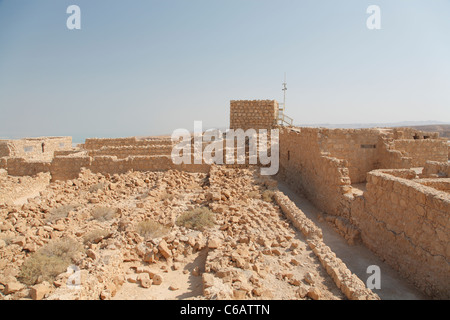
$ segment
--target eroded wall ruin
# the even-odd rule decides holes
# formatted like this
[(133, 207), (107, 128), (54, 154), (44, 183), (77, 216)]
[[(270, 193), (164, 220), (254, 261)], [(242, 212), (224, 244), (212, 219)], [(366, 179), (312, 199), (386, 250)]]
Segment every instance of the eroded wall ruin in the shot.
[[(450, 167), (448, 163), (449, 145), (437, 135), (408, 129), (345, 129), (305, 128), (281, 128), (276, 126), (278, 106), (275, 100), (230, 101), (230, 129), (280, 129), (279, 144), (280, 168), (278, 176), (299, 193), (303, 194), (332, 221), (347, 240), (354, 240), (360, 236), (363, 243), (431, 297), (448, 298), (450, 284), (446, 277), (449, 273), (449, 220), (450, 204), (449, 187)], [(53, 180), (76, 179), (84, 167), (95, 173), (108, 174), (125, 173), (131, 171), (163, 171), (174, 169), (183, 171), (208, 173), (211, 167), (208, 163), (198, 164), (174, 165), (170, 156), (173, 144), (170, 138), (154, 138), (140, 139), (133, 137), (114, 139), (88, 139), (79, 148), (73, 149), (69, 138), (30, 139), (15, 141), (0, 141), (0, 168), (6, 169), (11, 176), (31, 176), (43, 172), (50, 172)], [(421, 175), (409, 168), (424, 167)], [(45, 152), (38, 152), (45, 140)], [(246, 149), (245, 159), (248, 166), (249, 155)], [(233, 154), (238, 154), (234, 147)]]
[[(408, 179), (406, 174), (395, 176), (403, 170), (377, 170), (368, 173), (367, 191), (362, 195), (356, 197), (351, 209), (351, 219), (361, 232), (361, 237), (365, 245), (384, 259), (404, 276), (430, 296), (447, 299), (449, 298), (450, 280), (448, 276), (450, 269), (449, 225), (450, 199), (449, 194), (431, 187), (423, 185), (420, 180)], [(409, 177), (415, 176), (414, 171), (410, 170)]]
[(30, 138), (15, 140), (6, 140), (0, 141), (0, 157), (7, 157), (22, 158), (32, 160), (50, 160), (54, 157), (54, 151), (72, 149), (72, 137), (43, 137), (41, 138)]

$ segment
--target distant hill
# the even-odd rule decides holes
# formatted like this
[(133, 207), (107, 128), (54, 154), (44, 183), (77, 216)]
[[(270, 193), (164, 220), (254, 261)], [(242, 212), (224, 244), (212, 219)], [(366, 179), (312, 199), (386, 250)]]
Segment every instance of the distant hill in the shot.
[(450, 139), (450, 124), (436, 121), (405, 121), (407, 122), (387, 123), (364, 123), (342, 124), (319, 124), (295, 125), (301, 127), (316, 127), (333, 128), (350, 129), (373, 128), (377, 127), (379, 128), (402, 127), (406, 127), (429, 132), (439, 132), (440, 137), (445, 137)]
[(407, 127), (412, 128), (418, 130), (429, 132), (439, 132), (440, 137), (445, 137), (450, 139), (450, 124), (444, 124), (442, 125), (429, 125), (413, 126), (409, 126)]

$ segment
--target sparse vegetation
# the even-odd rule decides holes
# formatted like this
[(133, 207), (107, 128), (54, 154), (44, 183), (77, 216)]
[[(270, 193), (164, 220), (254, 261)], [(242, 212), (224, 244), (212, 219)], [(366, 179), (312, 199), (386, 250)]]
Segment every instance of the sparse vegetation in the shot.
[(58, 275), (66, 271), (67, 267), (72, 263), (73, 263), (76, 256), (82, 249), (81, 244), (74, 240), (69, 238), (65, 238), (52, 241), (29, 257), (22, 266), (18, 277), (20, 281), (28, 285), (32, 285), (44, 281), (52, 282)]
[(109, 235), (110, 233), (109, 231), (102, 229), (96, 229), (98, 230), (93, 230), (89, 232), (83, 236), (83, 243), (86, 244), (93, 243), (97, 243), (99, 242)]
[(161, 196), (160, 198), (162, 201), (167, 200), (171, 201), (172, 200), (176, 197), (172, 194), (167, 193), (169, 192), (164, 192)]
[(15, 237), (8, 235), (10, 236), (6, 235), (0, 235), (0, 240), (3, 240), (5, 242), (6, 246), (9, 246), (12, 242), (14, 238)]
[(187, 228), (202, 231), (207, 228), (211, 227), (215, 225), (215, 216), (213, 212), (211, 212), (209, 208), (205, 207), (199, 207), (188, 211), (184, 213), (175, 221), (178, 226), (183, 226)]
[(270, 190), (267, 190), (262, 193), (262, 199), (267, 202), (272, 202), (274, 199), (274, 195), (275, 195), (274, 191)]
[(92, 216), (94, 219), (102, 222), (103, 221), (107, 221), (112, 219), (116, 217), (118, 213), (116, 208), (106, 207), (94, 207), (92, 211)]
[(52, 223), (58, 220), (68, 217), (69, 212), (74, 210), (77, 209), (77, 205), (63, 205), (63, 206), (56, 208), (52, 208), (49, 213), (49, 215), (46, 219), (46, 221)]
[(250, 192), (246, 195), (250, 198), (257, 199), (261, 199), (261, 195), (260, 192), (256, 191), (252, 191)]
[(140, 235), (146, 239), (161, 237), (165, 235), (169, 232), (169, 229), (161, 224), (155, 221), (151, 220), (144, 220), (146, 221), (142, 221), (137, 224), (136, 230)]

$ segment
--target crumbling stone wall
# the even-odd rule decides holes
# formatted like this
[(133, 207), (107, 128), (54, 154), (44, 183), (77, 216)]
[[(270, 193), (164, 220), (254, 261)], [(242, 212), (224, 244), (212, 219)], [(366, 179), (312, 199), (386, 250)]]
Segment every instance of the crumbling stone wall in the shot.
[[(318, 130), (319, 143), (321, 152), (328, 152), (331, 157), (346, 160), (350, 178), (352, 184), (365, 182), (367, 173), (373, 170), (385, 168), (394, 169), (417, 167), (424, 166), (427, 160), (440, 161), (447, 161), (448, 153), (446, 142), (442, 140), (432, 139), (393, 139), (392, 136), (400, 136), (399, 132), (392, 133), (389, 129), (327, 129), (322, 128), (314, 130)], [(408, 134), (420, 136), (417, 130), (410, 130)], [(421, 133), (422, 135), (427, 134), (434, 137), (431, 133)]]
[(91, 150), (87, 153), (92, 157), (99, 156), (115, 156), (120, 159), (126, 158), (130, 156), (141, 156), (164, 155), (170, 155), (172, 150), (172, 145), (155, 145), (153, 146), (131, 146), (109, 147), (104, 146), (100, 149), (96, 150)]
[(280, 177), (290, 185), (294, 190), (303, 194), (320, 209), (330, 214), (337, 215), (349, 215), (342, 197), (351, 190), (350, 183), (351, 183), (346, 161), (324, 155), (321, 151), (319, 143), (319, 130), (311, 128), (303, 128), (299, 129), (282, 129), (280, 132)]
[(0, 169), (7, 169), (7, 158), (0, 158)]
[(171, 145), (172, 143), (171, 138), (164, 138), (142, 139), (138, 139), (135, 137), (130, 137), (126, 138), (94, 138), (86, 139), (83, 145), (84, 149), (89, 150), (98, 150), (104, 147), (109, 148), (129, 146), (138, 147), (149, 147), (157, 145)]
[(77, 178), (83, 167), (89, 168), (91, 164), (91, 158), (86, 156), (77, 156), (71, 155), (73, 156), (65, 156), (55, 157), (51, 163), (50, 172), (52, 176), (52, 181), (59, 180), (64, 180), (73, 179)]
[(450, 240), (449, 218), (450, 206), (450, 199), (449, 194), (407, 179), (394, 176), (397, 170), (376, 170), (368, 174), (367, 190), (363, 195), (356, 198), (352, 206), (351, 217), (354, 224), (359, 228), (363, 243), (427, 294), (433, 297), (449, 299), (450, 290), (450, 279), (448, 275), (450, 271), (450, 249), (448, 245)]
[(11, 151), (8, 145), (7, 141), (0, 141), (0, 158), (5, 157), (9, 157), (11, 153)]
[(450, 163), (447, 161), (445, 162), (427, 161), (422, 172), (422, 176), (425, 177), (450, 177)]
[[(15, 140), (6, 140), (7, 145), (10, 151), (8, 157), (14, 157), (27, 159), (40, 160), (52, 160), (55, 150), (64, 150), (72, 148), (72, 137), (43, 137), (41, 138), (30, 138)], [(44, 147), (42, 146), (44, 143)]]
[(96, 173), (108, 174), (123, 173), (127, 172), (131, 170), (138, 171), (163, 171), (172, 169), (176, 169), (188, 172), (209, 172), (209, 165), (204, 164), (198, 165), (193, 164), (179, 165), (173, 164), (172, 159), (168, 156), (141, 156), (129, 157), (125, 159), (118, 159), (115, 157), (109, 157), (106, 156), (102, 157), (97, 157), (93, 158), (91, 165), (87, 168)]
[(448, 153), (447, 146), (446, 142), (442, 140), (428, 139), (419, 140), (409, 139), (403, 139), (399, 140), (394, 140), (394, 148), (399, 151), (405, 156), (411, 158), (411, 167), (423, 167), (428, 160), (436, 161), (440, 162), (444, 162), (448, 160)]
[(140, 156), (128, 157), (124, 159), (118, 159), (114, 156), (102, 156), (92, 157), (74, 154), (76, 155), (62, 156), (55, 157), (51, 162), (26, 161), (26, 159), (18, 158), (9, 158), (6, 165), (9, 175), (16, 176), (32, 176), (42, 172), (50, 172), (52, 176), (52, 181), (59, 180), (67, 180), (77, 178), (83, 168), (89, 169), (95, 173), (110, 174), (125, 173), (131, 170), (136, 171), (163, 171), (173, 169), (189, 172), (208, 172), (210, 165), (206, 164), (190, 164), (174, 165), (170, 156)]
[(444, 191), (448, 193), (450, 193), (450, 178), (426, 178), (422, 179), (415, 179), (414, 181), (423, 185), (431, 187), (437, 190)]
[(347, 267), (331, 250), (323, 241), (322, 231), (309, 219), (305, 215), (289, 198), (280, 191), (276, 191), (275, 195), (275, 199), (280, 208), (297, 229), (300, 230), (306, 239), (308, 244), (336, 285), (346, 296), (349, 300), (379, 300), (378, 295), (367, 289), (363, 281), (350, 271)]
[(399, 169), (404, 168), (411, 168), (412, 166), (411, 158), (406, 156), (400, 151), (394, 149), (393, 141), (385, 138), (381, 136), (377, 144), (378, 154), (378, 168), (376, 169), (383, 168)]
[(378, 168), (379, 162), (379, 147), (378, 142), (381, 134), (380, 130), (374, 129), (318, 129), (319, 142), (322, 152), (329, 152), (330, 156), (347, 160), (347, 164), (351, 183), (358, 183), (365, 182), (367, 172)]
[(439, 137), (439, 133), (437, 132), (427, 132), (410, 128), (404, 127), (401, 127), (397, 128), (389, 129), (392, 131), (393, 135), (393, 139), (438, 139)]
[(50, 172), (51, 162), (26, 160), (22, 158), (9, 158), (5, 161), (7, 161), (7, 170), (9, 175), (14, 176), (32, 176), (36, 175), (41, 172)]
[(277, 125), (278, 111), (278, 102), (274, 100), (232, 100), (230, 103), (230, 129), (241, 129), (245, 130), (250, 129), (269, 129)]

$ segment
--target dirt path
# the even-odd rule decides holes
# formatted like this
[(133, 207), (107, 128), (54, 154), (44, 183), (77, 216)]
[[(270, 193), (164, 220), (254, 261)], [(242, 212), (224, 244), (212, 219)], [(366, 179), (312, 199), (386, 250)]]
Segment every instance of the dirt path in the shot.
[(412, 285), (399, 276), (397, 272), (385, 263), (372, 252), (362, 244), (351, 246), (325, 221), (319, 221), (317, 217), (318, 210), (305, 198), (295, 193), (284, 183), (280, 181), (278, 187), (284, 193), (304, 212), (306, 216), (322, 229), (324, 243), (330, 247), (342, 261), (346, 264), (349, 269), (365, 282), (370, 275), (366, 272), (368, 266), (373, 265), (379, 266), (381, 271), (381, 289), (373, 289), (373, 291), (379, 295), (381, 299), (390, 300), (399, 299), (406, 300), (429, 299)]

